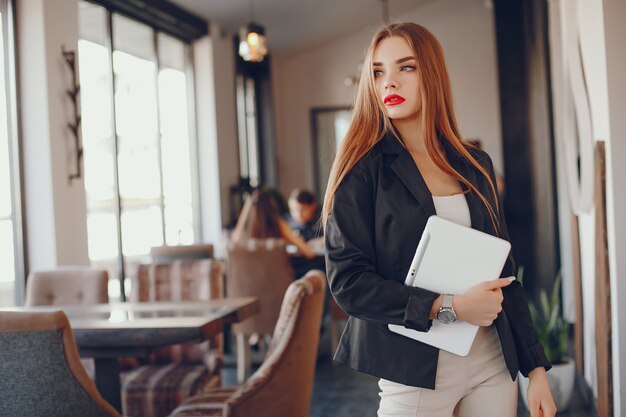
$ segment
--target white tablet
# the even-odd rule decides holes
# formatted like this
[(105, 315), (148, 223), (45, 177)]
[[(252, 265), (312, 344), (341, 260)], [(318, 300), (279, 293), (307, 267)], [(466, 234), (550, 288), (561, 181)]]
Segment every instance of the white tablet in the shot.
[[(507, 241), (477, 230), (450, 221), (438, 216), (431, 216), (428, 220), (405, 280), (406, 285), (416, 286), (442, 294), (461, 294), (474, 285), (480, 282), (499, 278), (511, 248), (511, 244)], [(389, 330), (462, 356), (467, 356), (479, 327), (459, 320), (451, 324), (444, 324), (434, 319), (433, 324), (429, 332), (422, 332), (399, 325), (389, 325)]]

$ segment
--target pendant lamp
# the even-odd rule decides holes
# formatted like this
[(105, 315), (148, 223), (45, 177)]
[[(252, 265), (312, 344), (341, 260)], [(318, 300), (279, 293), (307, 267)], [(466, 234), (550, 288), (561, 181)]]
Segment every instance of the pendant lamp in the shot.
[[(252, 21), (240, 30), (240, 35), (239, 54), (245, 61), (254, 62), (262, 62), (268, 52), (267, 45), (267, 40), (264, 28), (259, 24)], [(254, 21), (254, 9), (253, 0), (251, 0), (250, 4), (252, 19)]]
[(239, 54), (245, 61), (258, 62), (263, 61), (268, 52), (267, 45), (267, 39), (265, 35), (265, 31), (263, 27), (256, 23), (252, 22), (241, 29), (240, 34)]

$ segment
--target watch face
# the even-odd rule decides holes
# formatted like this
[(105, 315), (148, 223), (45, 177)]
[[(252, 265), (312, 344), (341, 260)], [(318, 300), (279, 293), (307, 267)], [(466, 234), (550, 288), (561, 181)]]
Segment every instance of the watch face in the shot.
[(437, 318), (437, 319), (443, 323), (448, 324), (453, 322), (456, 320), (456, 316), (453, 311), (449, 310), (443, 310), (438, 313)]

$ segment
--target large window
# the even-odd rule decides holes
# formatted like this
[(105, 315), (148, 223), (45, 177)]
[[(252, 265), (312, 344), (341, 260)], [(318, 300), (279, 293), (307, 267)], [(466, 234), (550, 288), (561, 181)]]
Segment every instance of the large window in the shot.
[(79, 56), (82, 108), (89, 254), (92, 264), (109, 269), (113, 281), (109, 291), (112, 298), (121, 297), (119, 278), (131, 276), (137, 263), (148, 261), (151, 246), (191, 244), (199, 239), (199, 232), (196, 164), (192, 157), (194, 148), (194, 130), (190, 122), (193, 109), (190, 103), (192, 82), (190, 47), (183, 42), (143, 24), (90, 3), (81, 2), (79, 10), (80, 27)]
[(22, 301), (23, 268), (19, 184), (18, 153), (15, 126), (15, 93), (12, 24), (10, 5), (8, 1), (2, 0), (0, 4), (0, 67), (0, 306), (13, 305)]

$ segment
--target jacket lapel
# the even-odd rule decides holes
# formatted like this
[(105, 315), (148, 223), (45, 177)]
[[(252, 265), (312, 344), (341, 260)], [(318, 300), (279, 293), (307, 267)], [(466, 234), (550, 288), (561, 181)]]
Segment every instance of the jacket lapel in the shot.
[[(404, 185), (418, 202), (427, 216), (436, 215), (436, 211), (431, 194), (422, 175), (410, 154), (404, 147), (391, 133), (387, 133), (385, 137), (381, 140), (382, 150), (385, 154), (398, 155), (391, 164), (392, 169)], [(442, 140), (444, 151), (448, 160), (453, 167), (478, 189), (477, 174), (470, 162), (460, 155), (456, 151), (446, 140)], [(470, 213), (472, 228), (484, 231), (484, 213), (482, 200), (471, 190), (465, 194)], [(461, 188), (466, 191), (468, 187), (460, 183)]]
[(437, 214), (435, 208), (431, 194), (417, 166), (408, 151), (403, 150), (392, 164), (391, 167), (392, 169), (421, 206), (427, 217)]
[(410, 154), (400, 142), (395, 137), (392, 133), (387, 132), (380, 142), (382, 152), (396, 158), (390, 161), (391, 168), (405, 186), (420, 205), (427, 217), (436, 213), (431, 194), (417, 166), (413, 160)]

